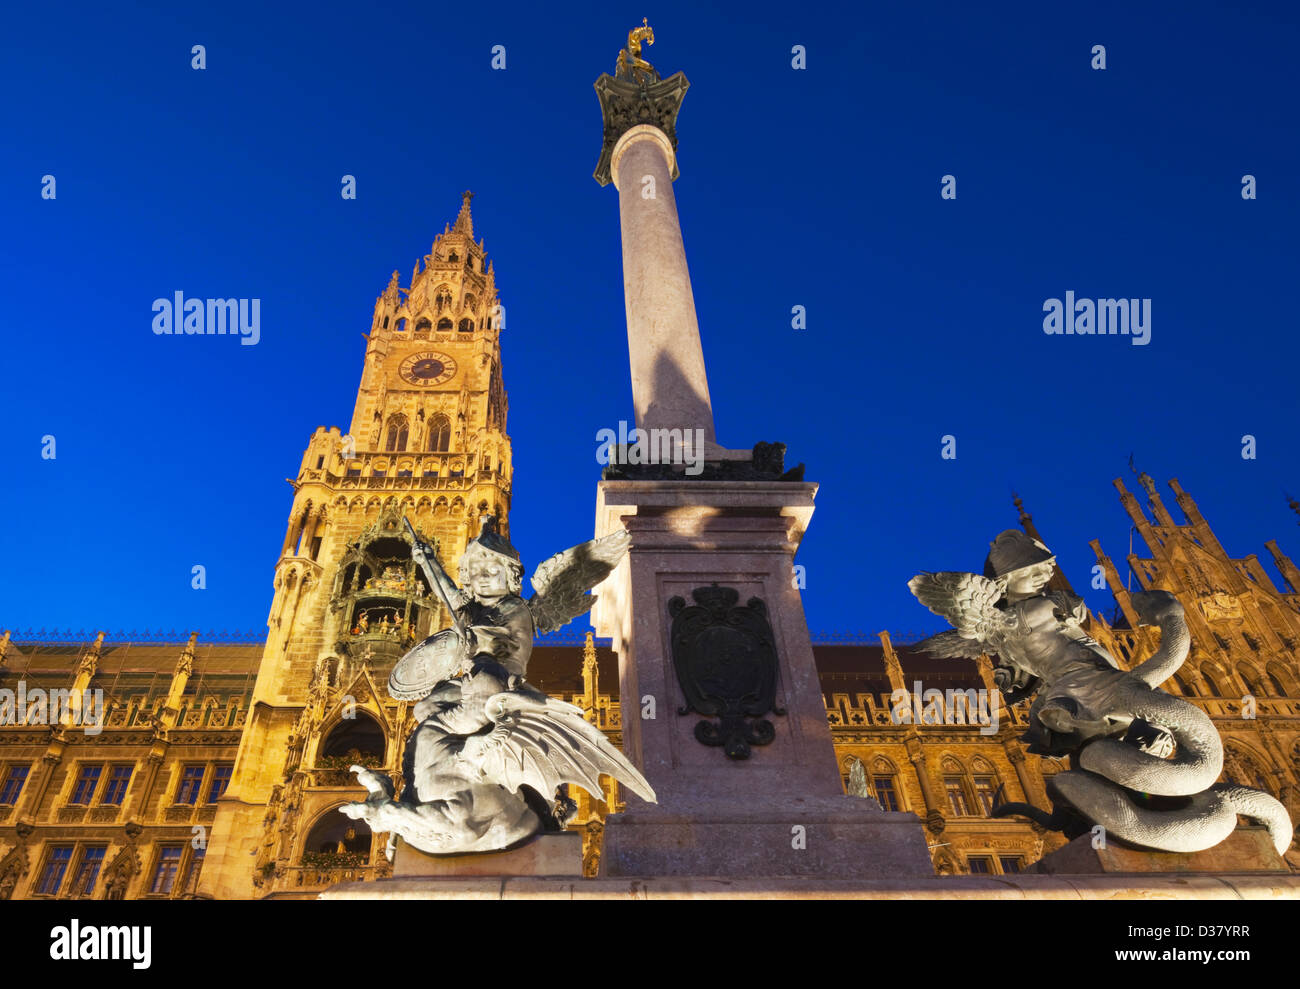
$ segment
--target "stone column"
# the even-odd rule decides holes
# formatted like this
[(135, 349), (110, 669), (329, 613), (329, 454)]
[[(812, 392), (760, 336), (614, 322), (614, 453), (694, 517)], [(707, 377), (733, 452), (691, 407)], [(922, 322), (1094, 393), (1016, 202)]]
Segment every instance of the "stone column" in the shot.
[(802, 482), (802, 469), (784, 471), (782, 446), (774, 458), (767, 443), (741, 453), (717, 447), (694, 302), (672, 186), (677, 174), (675, 120), (688, 85), (681, 72), (663, 81), (645, 64), (617, 78), (603, 74), (595, 84), (602, 111), (605, 138), (594, 178), (603, 185), (614, 182), (619, 193), (626, 308), (636, 424), (641, 429), (700, 429), (708, 468), (693, 478), (651, 468), (638, 479), (607, 478), (597, 486), (596, 536), (624, 529), (632, 536), (628, 555), (600, 587), (591, 618), (600, 635), (611, 637), (618, 656), (624, 751), (654, 788), (658, 802), (648, 804), (629, 792), (625, 809), (606, 818), (600, 868), (605, 876), (856, 877), (934, 874), (921, 825), (912, 813), (883, 812), (876, 803), (844, 794), (799, 591), (794, 586), (793, 558), (812, 514), (816, 485)]
[(1004, 750), (1016, 774), (1026, 801), (1041, 807), (1048, 802), (1043, 788), (1037, 786), (1028, 769), (1026, 755), (1020, 748), (1018, 743), (1011, 737), (1003, 737)]
[(303, 518), (303, 509), (296, 509), (289, 519), (286, 536), (281, 555), (282, 557), (290, 555), (296, 546), (302, 530)]
[(713, 417), (694, 301), (672, 184), (676, 171), (673, 144), (660, 128), (649, 124), (637, 124), (622, 135), (612, 151), (611, 174), (619, 195), (626, 316), (636, 426), (642, 429), (702, 429), (705, 441), (715, 442)]
[(297, 548), (297, 556), (311, 558), (311, 543), (321, 519), (322, 511), (321, 506), (314, 506), (308, 513)]
[(40, 768), (30, 775), (19, 796), (20, 804), (16, 807), (12, 818), (18, 828), (34, 824), (41, 810), (55, 771), (67, 746), (66, 741), (55, 739), (48, 746), (42, 757)]
[(192, 675), (198, 632), (193, 632), (179, 658), (173, 674), (164, 708), (164, 717), (168, 728), (175, 726), (186, 688)]
[(918, 784), (922, 792), (923, 801), (925, 805), (927, 826), (936, 834), (943, 830), (943, 820), (942, 811), (934, 791), (924, 750), (919, 733), (914, 724), (908, 727), (905, 744), (909, 760), (913, 765)]

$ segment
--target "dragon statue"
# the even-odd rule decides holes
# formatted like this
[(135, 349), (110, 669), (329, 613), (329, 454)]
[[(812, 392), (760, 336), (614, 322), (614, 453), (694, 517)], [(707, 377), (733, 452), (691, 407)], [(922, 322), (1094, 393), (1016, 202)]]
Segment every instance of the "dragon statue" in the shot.
[(416, 727), (406, 742), (402, 794), (395, 795), (392, 779), (359, 766), (350, 767), (369, 792), (368, 799), (339, 808), (347, 817), (366, 820), (373, 831), (390, 833), (388, 852), (391, 859), (398, 836), (415, 848), (435, 855), (503, 850), (525, 842), (543, 830), (561, 830), (576, 808), (566, 790), (573, 783), (600, 797), (599, 775), (608, 774), (651, 803), (655, 793), (641, 774), (574, 706), (548, 696), (524, 680), (535, 635), (555, 630), (589, 610), (596, 598), (587, 592), (609, 574), (627, 551), (628, 535), (621, 531), (574, 547), (543, 562), (531, 577), (535, 594), (526, 602), (520, 595), (523, 568), (518, 554), (488, 515), (458, 563), (463, 590), (445, 574), (433, 549), (422, 543), (408, 522), (414, 558), (453, 617), (454, 627), (432, 635), (411, 649), (394, 667), (387, 688), (394, 698), (414, 701)]
[(922, 604), (955, 626), (918, 644), (918, 648), (940, 658), (995, 656), (995, 680), (1009, 705), (1032, 699), (1025, 739), (1032, 754), (1070, 757), (1071, 769), (1054, 775), (1047, 786), (1053, 812), (1020, 803), (999, 804), (993, 816), (1021, 815), (1072, 838), (1098, 823), (1110, 834), (1132, 845), (1173, 852), (1195, 852), (1213, 847), (1234, 831), (1238, 813), (1265, 824), (1280, 855), (1292, 841), (1292, 823), (1284, 805), (1266, 793), (1231, 783), (1216, 783), (1223, 766), (1223, 747), (1217, 730), (1203, 710), (1159, 688), (1184, 664), (1192, 642), (1180, 603), (1166, 591), (1152, 590), (1132, 595), (1141, 624), (1160, 628), (1160, 647), (1150, 658), (1126, 672), (1081, 626), (1089, 614), (1081, 598), (1064, 591), (1044, 592), (1055, 571), (1055, 558), (1043, 544), (1018, 530), (1006, 530), (991, 545), (983, 575), (959, 572), (921, 573), (907, 585)]
[(620, 51), (617, 59), (615, 77), (638, 83), (660, 82), (660, 76), (650, 63), (641, 57), (642, 43), (654, 45), (654, 31), (648, 24), (648, 19), (643, 17), (643, 25), (629, 30), (626, 48)]

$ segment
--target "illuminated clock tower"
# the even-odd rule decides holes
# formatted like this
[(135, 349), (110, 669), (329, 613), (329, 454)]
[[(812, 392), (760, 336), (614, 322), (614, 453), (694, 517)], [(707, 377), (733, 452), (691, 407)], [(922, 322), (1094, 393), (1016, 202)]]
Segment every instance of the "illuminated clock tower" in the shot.
[(382, 876), (387, 868), (381, 840), (336, 810), (364, 793), (347, 769), (355, 763), (400, 774), (402, 745), (413, 723), (408, 704), (392, 700), (384, 688), (392, 666), (414, 641), (449, 625), (448, 615), (412, 561), (403, 516), (434, 546), (448, 574), (456, 576), (457, 560), (485, 514), (495, 514), (507, 535), (512, 470), (499, 342), (506, 322), (482, 243), (474, 240), (469, 191), (456, 218), (415, 266), (409, 288), (401, 288), (397, 272), (376, 301), (354, 410), (348, 430), (320, 427), (311, 438), (294, 484), (294, 498), (275, 574), (267, 640), (231, 784), (220, 801), (208, 844), (200, 892), (217, 898), (309, 895), (340, 880)]

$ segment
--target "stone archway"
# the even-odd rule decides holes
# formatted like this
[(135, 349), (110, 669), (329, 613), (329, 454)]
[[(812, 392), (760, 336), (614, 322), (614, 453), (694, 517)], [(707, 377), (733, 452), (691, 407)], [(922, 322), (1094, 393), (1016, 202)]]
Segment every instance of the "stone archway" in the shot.
[(351, 819), (338, 812), (341, 804), (336, 804), (324, 810), (315, 820), (302, 845), (302, 856), (304, 865), (330, 866), (335, 865), (369, 865), (371, 860), (373, 835), (368, 825), (364, 821)]
[(341, 768), (331, 764), (348, 760), (373, 767), (383, 765), (387, 748), (387, 737), (382, 725), (367, 711), (357, 711), (355, 717), (339, 720), (326, 734), (321, 742), (317, 758), (318, 764), (330, 768)]

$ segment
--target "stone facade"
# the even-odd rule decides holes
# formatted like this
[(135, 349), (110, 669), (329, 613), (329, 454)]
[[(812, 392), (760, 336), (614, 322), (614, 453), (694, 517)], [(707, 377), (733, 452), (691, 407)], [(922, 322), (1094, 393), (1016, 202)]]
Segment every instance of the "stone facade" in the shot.
[(151, 895), (183, 897), (195, 894), (220, 796), (230, 780), (262, 652), (261, 646), (190, 642), (170, 645), (105, 641), (102, 633), (91, 645), (50, 642), (0, 642), (0, 690), (23, 690), (29, 700), (35, 691), (102, 690), (105, 699), (101, 732), (67, 724), (48, 728), (39, 712), (29, 723), (0, 728), (0, 899), (54, 897), (134, 898)]
[(415, 266), (408, 289), (400, 288), (397, 272), (376, 302), (349, 433), (319, 428), (309, 442), (296, 482), (286, 537), (276, 569), (267, 641), (231, 786), (220, 802), (201, 892), (220, 898), (299, 892), (332, 880), (339, 870), (383, 873), (386, 864), (362, 822), (349, 822), (336, 808), (355, 797), (356, 785), (346, 767), (354, 762), (400, 774), (403, 741), (413, 726), (407, 703), (389, 699), (385, 687), (392, 666), (410, 644), (446, 626), (448, 616), (411, 559), (402, 516), (411, 521), (454, 578), (459, 557), (484, 514), (494, 514), (507, 534), (512, 468), (500, 355), (502, 319), (493, 268), (474, 236), (468, 192), (458, 216)]
[[(494, 513), (508, 533), (512, 464), (500, 354), (503, 325), (492, 267), (473, 235), (468, 193), (459, 215), (416, 266), (408, 289), (394, 278), (376, 302), (354, 413), (347, 433), (322, 427), (310, 438), (297, 477), (263, 642), (198, 641), (198, 636), (58, 638), (6, 633), (0, 639), (0, 690), (103, 690), (104, 730), (93, 735), (69, 724), (0, 725), (0, 898), (307, 897), (328, 886), (389, 875), (383, 840), (335, 811), (362, 792), (345, 768), (357, 761), (398, 775), (411, 714), (383, 690), (390, 668), (412, 640), (445, 626), (447, 616), (410, 561), (401, 516), (406, 515), (452, 573), (482, 514)], [(997, 798), (1045, 805), (1044, 780), (1061, 766), (1023, 752), (1023, 714), (1002, 710), (993, 733), (978, 724), (895, 722), (892, 696), (898, 690), (993, 691), (991, 663), (931, 660), (881, 632), (877, 637), (814, 643), (814, 660), (844, 790), (922, 818), (938, 875), (1016, 872), (1065, 842), (1018, 819), (990, 820), (985, 810)], [(1122, 503), (1152, 554), (1125, 561), (1143, 587), (1167, 588), (1185, 603), (1195, 642), (1190, 660), (1168, 686), (1210, 713), (1226, 742), (1225, 777), (1269, 791), (1300, 821), (1300, 574), (1274, 542), (1266, 544), (1286, 585), (1277, 588), (1254, 556), (1230, 558), (1177, 480), (1170, 485), (1185, 521), (1172, 519), (1149, 476), (1140, 475), (1146, 508), (1117, 480)], [(535, 649), (529, 676), (539, 687), (580, 706), (619, 745), (622, 741), (617, 661), (608, 646), (589, 641)], [(1154, 652), (1157, 632), (1138, 628), (1121, 572), (1095, 541), (1092, 545), (1117, 601), (1115, 617), (1093, 616), (1089, 631), (1127, 666)], [(622, 806), (611, 787), (599, 800), (577, 793), (585, 874), (598, 872), (604, 817)], [(1023, 530), (1042, 539), (1019, 501)]]

